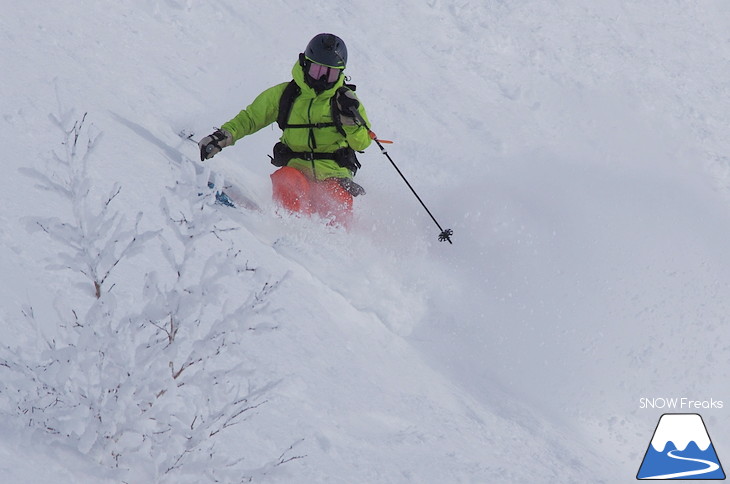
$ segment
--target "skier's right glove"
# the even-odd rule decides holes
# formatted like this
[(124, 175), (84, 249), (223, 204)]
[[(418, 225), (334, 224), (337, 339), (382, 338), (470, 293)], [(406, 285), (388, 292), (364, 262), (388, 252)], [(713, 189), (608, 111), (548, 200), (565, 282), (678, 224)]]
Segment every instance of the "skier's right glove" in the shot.
[(199, 143), (198, 143), (200, 150), (201, 161), (212, 158), (216, 154), (222, 150), (222, 148), (229, 146), (233, 144), (233, 140), (232, 136), (227, 130), (217, 129), (214, 133), (201, 139)]

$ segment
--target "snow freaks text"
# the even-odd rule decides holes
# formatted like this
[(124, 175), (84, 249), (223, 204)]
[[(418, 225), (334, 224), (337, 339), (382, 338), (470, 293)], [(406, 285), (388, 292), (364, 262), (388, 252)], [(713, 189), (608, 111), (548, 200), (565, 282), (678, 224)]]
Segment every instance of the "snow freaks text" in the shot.
[(661, 409), (684, 410), (713, 409), (722, 409), (724, 405), (723, 400), (708, 399), (710, 400), (696, 400), (684, 397), (662, 397), (654, 398), (642, 397), (639, 401), (639, 409)]

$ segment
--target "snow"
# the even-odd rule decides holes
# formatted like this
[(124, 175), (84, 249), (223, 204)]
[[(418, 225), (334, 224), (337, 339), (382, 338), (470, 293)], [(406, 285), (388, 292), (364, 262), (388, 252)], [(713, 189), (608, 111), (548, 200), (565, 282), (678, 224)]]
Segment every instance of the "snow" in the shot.
[[(725, 253), (730, 234), (730, 177), (727, 68), (730, 57), (728, 2), (603, 1), (443, 2), (247, 2), (179, 0), (54, 4), (40, 0), (13, 5), (0, 19), (2, 185), (0, 189), (0, 328), (4, 336), (0, 349), (0, 477), (3, 482), (613, 482), (632, 481), (661, 412), (698, 409), (640, 409), (641, 397), (727, 401), (730, 264)], [(454, 229), (454, 246), (437, 242), (438, 230), (376, 147), (366, 150), (357, 179), (369, 193), (356, 201), (357, 222), (349, 233), (314, 220), (280, 215), (271, 202), (268, 157), (279, 130), (267, 128), (217, 155), (205, 168), (239, 185), (263, 210), (237, 211), (214, 205), (205, 172), (195, 172), (196, 145), (177, 136), (182, 129), (204, 136), (244, 108), (265, 88), (287, 80), (297, 55), (314, 33), (337, 32), (349, 46), (349, 70), (377, 134), (396, 141), (387, 150), (443, 226)], [(725, 408), (701, 409), (720, 459), (730, 446)]]

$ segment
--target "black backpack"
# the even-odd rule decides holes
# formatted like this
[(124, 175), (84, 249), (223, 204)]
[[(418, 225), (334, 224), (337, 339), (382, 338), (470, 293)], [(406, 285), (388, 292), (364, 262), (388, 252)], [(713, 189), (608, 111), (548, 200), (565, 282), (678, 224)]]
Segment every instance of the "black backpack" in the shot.
[(285, 88), (280, 99), (277, 121), (279, 128), (283, 130), (286, 128), (309, 128), (336, 127), (339, 132), (344, 136), (345, 132), (340, 121), (339, 113), (336, 104), (336, 99), (339, 95), (343, 95), (343, 92), (348, 90), (355, 91), (357, 87), (353, 84), (345, 84), (338, 89), (336, 94), (331, 99), (331, 110), (333, 122), (326, 123), (304, 124), (291, 124), (288, 122), (295, 99), (301, 94), (301, 90), (297, 84), (293, 79)]
[[(352, 84), (346, 84), (340, 87), (331, 99), (331, 106), (332, 122), (308, 124), (293, 124), (288, 122), (295, 99), (301, 94), (301, 90), (293, 79), (285, 88), (280, 99), (277, 123), (280, 129), (291, 128), (306, 128), (310, 129), (328, 127), (335, 127), (344, 136), (346, 135), (341, 122), (336, 102), (337, 97), (347, 90), (356, 91), (356, 86)], [(273, 165), (278, 167), (285, 166), (293, 157), (311, 160), (318, 159), (332, 159), (341, 166), (349, 169), (353, 176), (361, 166), (354, 150), (349, 147), (340, 148), (333, 153), (301, 152), (294, 152), (282, 142), (278, 142), (274, 147), (273, 154), (270, 158)], [(313, 137), (311, 130), (309, 135)]]

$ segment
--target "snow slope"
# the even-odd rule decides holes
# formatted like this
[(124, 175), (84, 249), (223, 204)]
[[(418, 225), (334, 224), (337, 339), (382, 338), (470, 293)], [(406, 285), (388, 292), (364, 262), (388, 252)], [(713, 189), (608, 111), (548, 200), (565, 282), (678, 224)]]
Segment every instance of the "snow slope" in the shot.
[[(0, 348), (0, 409), (5, 417), (0, 440), (0, 475), (5, 482), (255, 482), (625, 482), (633, 479), (661, 410), (639, 409), (642, 396), (727, 400), (728, 229), (728, 87), (725, 81), (730, 52), (727, 2), (602, 1), (448, 2), (247, 2), (178, 0), (58, 5), (40, 0), (8, 8), (0, 19), (3, 176), (0, 211), (0, 324), (5, 337)], [(348, 233), (277, 213), (270, 200), (267, 155), (279, 133), (270, 128), (241, 141), (206, 165), (241, 186), (262, 206), (262, 212), (238, 212), (215, 206), (202, 178), (193, 169), (197, 147), (177, 135), (183, 128), (202, 136), (240, 111), (263, 89), (284, 80), (309, 38), (322, 30), (341, 34), (350, 49), (349, 71), (378, 134), (397, 142), (388, 150), (441, 222), (455, 230), (454, 246), (436, 242), (437, 231), (376, 147), (367, 150), (358, 179), (369, 191), (357, 204), (358, 224)], [(720, 458), (730, 445), (725, 409), (701, 409)], [(109, 273), (95, 299), (90, 267)]]

